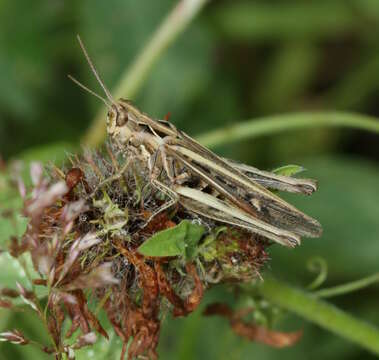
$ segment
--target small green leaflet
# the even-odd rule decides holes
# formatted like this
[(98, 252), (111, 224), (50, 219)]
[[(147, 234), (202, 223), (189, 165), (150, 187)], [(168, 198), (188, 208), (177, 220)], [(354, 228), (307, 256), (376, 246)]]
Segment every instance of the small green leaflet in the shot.
[[(13, 187), (10, 173), (4, 172), (0, 174), (0, 247), (3, 251), (12, 236), (16, 236), (21, 237), (26, 230), (29, 220), (21, 215), (22, 211), (23, 201), (17, 189)], [(10, 216), (2, 215), (10, 212)]]
[(302, 172), (306, 170), (304, 167), (297, 165), (286, 165), (281, 167), (280, 167), (273, 170), (271, 171), (275, 174), (285, 176), (291, 176)]
[(138, 252), (145, 256), (158, 257), (181, 256), (191, 260), (197, 253), (197, 245), (205, 232), (205, 228), (198, 224), (192, 223), (187, 220), (183, 220), (177, 226), (158, 232), (148, 239), (138, 248)]

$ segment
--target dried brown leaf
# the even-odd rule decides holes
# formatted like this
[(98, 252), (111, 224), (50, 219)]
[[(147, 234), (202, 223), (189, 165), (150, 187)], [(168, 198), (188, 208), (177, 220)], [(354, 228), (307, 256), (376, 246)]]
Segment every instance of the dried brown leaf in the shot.
[(1, 295), (6, 297), (15, 298), (19, 296), (19, 292), (17, 290), (9, 288), (2, 288), (0, 291), (0, 293)]
[(75, 343), (72, 345), (72, 349), (79, 349), (86, 346), (91, 345), (92, 345), (96, 342), (97, 338), (96, 334), (93, 332), (92, 332), (79, 336)]
[(29, 342), (20, 331), (16, 330), (10, 330), (12, 331), (7, 331), (0, 333), (0, 341), (6, 342), (10, 342), (14, 344), (21, 345), (27, 345)]
[(62, 287), (62, 289), (66, 291), (70, 291), (78, 289), (82, 289), (91, 288), (93, 289), (110, 285), (118, 284), (120, 282), (113, 275), (111, 269), (113, 263), (107, 262), (109, 263), (104, 263), (93, 269), (90, 273), (81, 275), (72, 281)]
[(1, 308), (5, 308), (9, 309), (12, 308), (13, 305), (12, 302), (0, 298), (0, 306)]
[[(238, 335), (251, 341), (254, 341), (262, 343), (272, 347), (280, 348), (294, 345), (302, 337), (302, 331), (292, 332), (282, 332), (271, 330), (265, 327), (243, 321), (242, 318), (247, 313), (247, 309), (243, 309), (235, 313), (227, 304), (215, 303), (208, 306), (204, 312), (204, 315), (218, 315), (227, 318), (233, 331)], [(249, 313), (252, 310), (248, 309)]]

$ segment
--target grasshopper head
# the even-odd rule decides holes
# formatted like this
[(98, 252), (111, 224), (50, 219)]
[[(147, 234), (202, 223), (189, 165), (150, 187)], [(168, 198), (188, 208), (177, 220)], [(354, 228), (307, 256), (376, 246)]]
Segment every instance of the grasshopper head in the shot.
[(106, 98), (103, 97), (90, 89), (69, 75), (69, 78), (82, 88), (103, 101), (109, 110), (107, 116), (107, 130), (108, 134), (117, 144), (122, 145), (127, 143), (133, 134), (133, 130), (135, 127), (135, 116), (130, 116), (131, 110), (135, 109), (131, 103), (126, 100), (121, 99), (116, 102), (102, 80), (89, 56), (87, 51), (79, 35), (77, 37), (81, 48), (94, 75), (104, 91)]
[(130, 138), (132, 134), (131, 122), (129, 120), (129, 111), (126, 102), (121, 100), (114, 103), (110, 108), (107, 115), (107, 131), (110, 137), (114, 140), (121, 145), (127, 143)]

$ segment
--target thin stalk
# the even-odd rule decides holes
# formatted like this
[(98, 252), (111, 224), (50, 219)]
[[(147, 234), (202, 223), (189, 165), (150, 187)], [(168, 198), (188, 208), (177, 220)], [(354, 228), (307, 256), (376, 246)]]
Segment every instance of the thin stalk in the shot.
[(321, 298), (328, 298), (345, 294), (359, 290), (372, 285), (379, 282), (379, 273), (377, 273), (362, 279), (345, 284), (319, 290), (312, 293), (312, 295)]
[[(52, 345), (57, 353), (59, 353), (59, 350), (55, 342), (53, 335), (51, 334), (47, 319), (47, 304), (44, 310), (41, 304), (40, 299), (39, 300), (37, 296), (35, 296), (34, 303), (36, 306), (38, 310), (38, 315), (42, 321)], [(23, 257), (19, 257), (18, 260), (24, 271), (29, 282), (33, 293), (35, 294), (35, 286), (33, 282), (33, 279), (29, 270), (29, 268), (25, 262)]]
[(355, 318), (349, 314), (324, 301), (319, 299), (313, 295), (292, 287), (278, 280), (267, 277), (259, 286), (259, 291), (262, 296), (271, 302), (282, 308), (294, 313), (303, 318), (360, 346), (379, 356), (379, 329), (361, 320)]
[[(176, 39), (186, 28), (209, 0), (181, 0), (168, 15), (154, 34), (146, 46), (136, 58), (130, 67), (121, 75), (121, 79), (113, 92), (114, 98), (124, 97), (129, 99), (134, 98), (137, 93), (143, 84), (154, 65), (161, 56)], [(106, 135), (105, 108), (104, 106), (98, 113), (85, 135), (83, 139), (83, 143), (88, 146), (95, 146), (101, 144)]]
[(249, 138), (254, 138), (267, 135), (271, 135), (287, 131), (294, 130), (323, 127), (344, 127), (365, 130), (379, 134), (379, 121), (377, 118), (361, 114), (340, 112), (305, 112), (303, 113), (294, 113), (272, 116), (244, 121), (235, 125), (224, 127), (220, 129), (212, 131), (197, 137), (197, 140), (204, 145), (211, 147), (231, 143)]

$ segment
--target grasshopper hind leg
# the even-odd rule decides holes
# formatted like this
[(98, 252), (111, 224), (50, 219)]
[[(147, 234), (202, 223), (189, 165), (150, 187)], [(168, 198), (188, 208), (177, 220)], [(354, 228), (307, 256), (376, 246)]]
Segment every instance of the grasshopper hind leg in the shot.
[(185, 171), (181, 171), (175, 167), (175, 162), (173, 158), (168, 156), (164, 145), (161, 145), (154, 153), (149, 160), (150, 162), (149, 167), (151, 178), (156, 179), (158, 176), (154, 174), (154, 170), (157, 166), (157, 162), (159, 157), (161, 158), (162, 165), (165, 172), (169, 181), (170, 181), (171, 185), (176, 185), (181, 184), (187, 181), (193, 177), (189, 173)]
[[(149, 158), (148, 160), (148, 164), (150, 176), (151, 179), (157, 179), (159, 176), (160, 171), (158, 165), (159, 158), (168, 178), (172, 185), (175, 181), (175, 171), (173, 163), (170, 159), (168, 159), (164, 146), (165, 145), (160, 145), (155, 151)], [(154, 171), (158, 169), (159, 171), (158, 172)]]
[(176, 192), (171, 189), (167, 186), (158, 180), (156, 179), (152, 179), (151, 181), (151, 185), (169, 198), (170, 199), (161, 206), (149, 217), (144, 226), (144, 227), (155, 217), (162, 212), (176, 205), (179, 201), (179, 197)]

